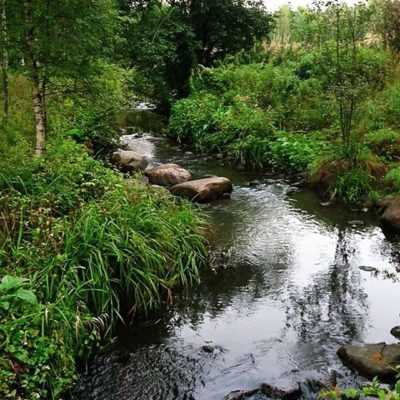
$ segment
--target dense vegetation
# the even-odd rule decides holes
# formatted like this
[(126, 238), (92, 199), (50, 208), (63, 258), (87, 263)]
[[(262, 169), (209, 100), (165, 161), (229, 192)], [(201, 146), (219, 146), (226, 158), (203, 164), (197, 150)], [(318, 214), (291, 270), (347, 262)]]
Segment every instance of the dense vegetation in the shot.
[(0, 172), (0, 397), (14, 399), (57, 399), (71, 397), (77, 376), (76, 367), (78, 361), (85, 361), (96, 346), (111, 339), (117, 324), (130, 321), (172, 299), (172, 288), (197, 283), (204, 258), (204, 223), (189, 203), (178, 201), (166, 192), (154, 191), (143, 186), (135, 176), (128, 180), (108, 167), (107, 156), (117, 145), (116, 113), (131, 103), (132, 93), (129, 88), (133, 72), (118, 62), (117, 50), (123, 40), (117, 5), (112, 0), (88, 1), (7, 1), (1, 2), (1, 45), (3, 106), (1, 115)]
[(382, 192), (400, 192), (400, 89), (398, 56), (400, 48), (399, 0), (377, 0), (368, 6), (349, 7), (338, 3), (293, 12), (285, 6), (276, 16), (268, 13), (260, 0), (96, 0), (1, 0), (0, 5), (0, 49), (2, 93), (0, 165), (0, 397), (14, 399), (56, 399), (72, 397), (77, 361), (87, 359), (95, 346), (111, 338), (117, 322), (130, 321), (139, 313), (144, 313), (171, 299), (171, 289), (197, 282), (205, 254), (203, 220), (190, 204), (144, 186), (135, 175), (128, 180), (108, 166), (108, 154), (118, 146), (116, 114), (139, 98), (151, 99), (170, 115), (168, 135), (195, 146), (201, 152), (222, 152), (230, 161), (258, 168), (266, 167), (292, 174), (303, 174), (326, 195), (335, 196), (349, 202), (376, 201)]
[(395, 192), (399, 191), (398, 170), (400, 134), (399, 128), (400, 84), (398, 79), (400, 68), (397, 57), (398, 45), (398, 26), (384, 25), (383, 20), (392, 18), (398, 3), (385, 2), (385, 7), (379, 3), (352, 8), (334, 3), (325, 8), (303, 9), (295, 13), (284, 7), (278, 16), (275, 30), (269, 43), (265, 42), (263, 48), (227, 59), (219, 65), (212, 68), (199, 68), (192, 79), (190, 96), (177, 102), (173, 107), (168, 133), (180, 141), (192, 143), (200, 152), (222, 152), (230, 161), (256, 167), (271, 167), (275, 170), (295, 174), (306, 171), (307, 180), (324, 194), (351, 202), (366, 200), (377, 201), (380, 192)]

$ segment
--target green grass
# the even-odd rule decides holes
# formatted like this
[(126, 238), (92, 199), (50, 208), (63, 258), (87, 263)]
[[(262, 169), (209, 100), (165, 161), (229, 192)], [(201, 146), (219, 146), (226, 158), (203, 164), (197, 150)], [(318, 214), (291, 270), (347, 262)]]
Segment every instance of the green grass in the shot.
[(27, 279), (23, 285), (36, 296), (36, 304), (17, 302), (7, 310), (0, 308), (0, 317), (5, 323), (0, 324), (0, 364), (7, 366), (0, 371), (0, 398), (35, 398), (37, 392), (41, 397), (57, 399), (72, 387), (75, 380), (75, 361), (88, 355), (93, 346), (111, 335), (118, 321), (129, 321), (138, 313), (145, 313), (170, 299), (173, 289), (178, 286), (187, 286), (198, 282), (199, 270), (204, 260), (204, 223), (189, 203), (175, 199), (167, 193), (148, 190), (136, 181), (126, 181), (91, 157), (83, 147), (71, 141), (52, 141), (41, 159), (34, 158), (24, 142), (3, 151), (6, 156), (0, 159), (0, 274)]

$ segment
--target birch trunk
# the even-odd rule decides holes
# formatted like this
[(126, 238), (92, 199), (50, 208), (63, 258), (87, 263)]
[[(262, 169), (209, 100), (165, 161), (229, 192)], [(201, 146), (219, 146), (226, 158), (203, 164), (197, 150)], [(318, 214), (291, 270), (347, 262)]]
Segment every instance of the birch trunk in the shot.
[(6, 0), (2, 0), (1, 9), (1, 25), (2, 47), (2, 60), (1, 67), (2, 71), (3, 89), (3, 103), (4, 121), (4, 125), (8, 124), (7, 123), (9, 111), (9, 88), (8, 65), (8, 38), (7, 23), (6, 4)]
[(24, 0), (24, 21), (26, 26), (25, 43), (25, 57), (27, 65), (30, 70), (30, 75), (32, 87), (32, 91), (33, 109), (35, 120), (36, 140), (35, 153), (38, 157), (42, 154), (45, 148), (46, 133), (45, 112), (43, 98), (41, 91), (39, 68), (38, 62), (34, 53), (34, 31), (31, 6), (32, 0)]

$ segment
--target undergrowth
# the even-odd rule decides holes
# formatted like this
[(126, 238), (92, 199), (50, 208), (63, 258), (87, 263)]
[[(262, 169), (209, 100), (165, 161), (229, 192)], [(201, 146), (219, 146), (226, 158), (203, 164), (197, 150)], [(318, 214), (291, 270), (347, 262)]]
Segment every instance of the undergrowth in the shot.
[(0, 163), (0, 267), (3, 280), (0, 286), (0, 364), (0, 398), (59, 398), (71, 388), (76, 378), (75, 363), (77, 359), (84, 359), (95, 345), (111, 335), (116, 324), (133, 318), (137, 312), (145, 313), (171, 298), (173, 288), (178, 285), (186, 286), (197, 282), (205, 251), (203, 239), (204, 225), (189, 203), (176, 200), (163, 192), (147, 190), (136, 181), (126, 181), (90, 156), (85, 148), (69, 140), (51, 142), (45, 155), (39, 159), (30, 154), (29, 148), (24, 141), (3, 151)]

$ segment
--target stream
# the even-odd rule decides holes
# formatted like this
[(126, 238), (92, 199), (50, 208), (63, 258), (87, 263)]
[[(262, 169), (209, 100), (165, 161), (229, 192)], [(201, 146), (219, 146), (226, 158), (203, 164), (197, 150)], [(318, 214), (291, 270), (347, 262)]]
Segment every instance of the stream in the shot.
[[(172, 305), (120, 331), (116, 343), (95, 357), (81, 378), (78, 393), (82, 399), (95, 400), (168, 400), (172, 399), (221, 400), (232, 391), (255, 389), (263, 383), (284, 387), (294, 381), (308, 381), (333, 372), (341, 386), (358, 384), (364, 380), (343, 366), (336, 354), (337, 348), (348, 343), (396, 342), (389, 332), (392, 327), (400, 324), (400, 284), (395, 278), (400, 266), (400, 246), (396, 237), (387, 236), (378, 225), (378, 220), (372, 213), (350, 210), (344, 206), (323, 207), (314, 193), (304, 189), (295, 189), (293, 183), (272, 175), (237, 169), (221, 160), (196, 155), (157, 135), (160, 122), (148, 123), (150, 112), (141, 110), (139, 118), (135, 113), (127, 117), (125, 134), (121, 140), (131, 148), (146, 156), (151, 163), (176, 163), (190, 170), (194, 179), (213, 174), (230, 178), (234, 186), (233, 197), (199, 206), (209, 219), (214, 231), (210, 239), (213, 256), (213, 269), (203, 272), (200, 285), (175, 294)], [(136, 135), (138, 119), (146, 121), (144, 136)], [(257, 179), (260, 185), (252, 187), (247, 183)], [(255, 395), (251, 399), (269, 398)]]

